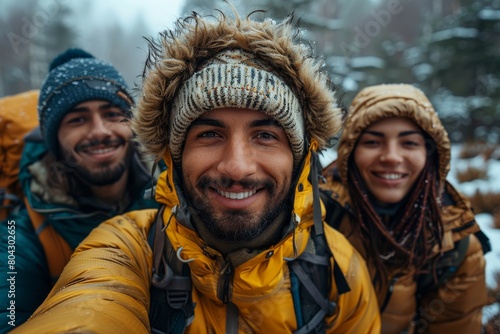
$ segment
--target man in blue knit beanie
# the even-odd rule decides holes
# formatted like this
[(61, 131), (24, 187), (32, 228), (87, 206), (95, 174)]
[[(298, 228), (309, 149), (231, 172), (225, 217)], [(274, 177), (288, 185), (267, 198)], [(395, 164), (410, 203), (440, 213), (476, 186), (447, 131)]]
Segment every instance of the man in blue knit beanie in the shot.
[(50, 71), (42, 84), (39, 97), (39, 117), (41, 129), (44, 139), (50, 151), (57, 155), (58, 147), (57, 132), (62, 120), (74, 107), (83, 102), (94, 100), (106, 101), (120, 109), (124, 115), (129, 115), (131, 106), (133, 102), (128, 92), (128, 87), (120, 74), (111, 64), (95, 58), (90, 54), (80, 49), (70, 49), (55, 58), (50, 65)]
[[(153, 179), (138, 152), (129, 123), (133, 101), (125, 81), (118, 71), (110, 64), (98, 59), (82, 49), (69, 49), (58, 56), (51, 62), (48, 73), (40, 89), (38, 107), (39, 127), (26, 137), (19, 177), (26, 200), (26, 208), (11, 215), (6, 222), (0, 224), (0, 301), (0, 334), (9, 331), (26, 320), (45, 298), (67, 262), (72, 252), (94, 227), (104, 220), (127, 211), (158, 207), (153, 199), (145, 197), (145, 193), (153, 184)], [(9, 245), (7, 238), (10, 232), (8, 226), (15, 226), (15, 267), (8, 267)], [(10, 277), (2, 277), (8, 273), (14, 273), (15, 287), (14, 297)]]

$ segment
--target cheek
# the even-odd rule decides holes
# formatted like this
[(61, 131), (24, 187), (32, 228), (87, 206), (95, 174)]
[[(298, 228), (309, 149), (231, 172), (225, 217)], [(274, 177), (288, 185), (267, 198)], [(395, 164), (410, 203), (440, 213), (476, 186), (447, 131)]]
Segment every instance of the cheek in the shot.
[(354, 152), (353, 153), (354, 164), (357, 166), (358, 170), (362, 173), (365, 168), (369, 165), (371, 160), (373, 160), (373, 159), (369, 151), (357, 148), (356, 148)]
[(198, 178), (213, 165), (217, 158), (216, 154), (213, 152), (208, 154), (208, 150), (198, 149), (191, 150), (189, 149), (184, 149), (182, 156), (181, 167), (183, 175), (187, 182), (193, 183)]
[(272, 177), (279, 182), (287, 183), (291, 182), (293, 171), (294, 162), (293, 155), (290, 151), (290, 154), (262, 154), (257, 156), (258, 161), (258, 165)]
[(74, 132), (68, 131), (59, 131), (58, 134), (58, 141), (60, 145), (61, 148), (66, 151), (72, 151), (76, 143), (78, 135), (78, 131), (72, 131)]
[(129, 139), (133, 137), (133, 133), (129, 123), (123, 122), (122, 123), (118, 123), (114, 128), (114, 130), (115, 134), (124, 138)]
[(66, 138), (68, 137), (67, 133), (68, 132), (61, 128), (59, 128), (57, 135), (57, 139), (61, 146), (66, 142)]
[(415, 152), (409, 156), (409, 160), (413, 168), (417, 175), (420, 175), (426, 164), (428, 158), (427, 153), (426, 151), (418, 151), (420, 152)]

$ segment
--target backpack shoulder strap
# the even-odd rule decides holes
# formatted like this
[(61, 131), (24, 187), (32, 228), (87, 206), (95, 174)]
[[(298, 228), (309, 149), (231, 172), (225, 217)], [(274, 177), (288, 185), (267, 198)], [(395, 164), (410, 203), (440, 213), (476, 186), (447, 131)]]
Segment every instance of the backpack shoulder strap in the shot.
[[(464, 259), (468, 249), (470, 241), (470, 235), (467, 235), (466, 237), (455, 242), (454, 248), (444, 253), (437, 261), (436, 266), (437, 279), (436, 281), (431, 273), (427, 273), (420, 275), (418, 282), (418, 288), (420, 295), (430, 290), (437, 289), (443, 285), (458, 269)], [(480, 230), (474, 233), (474, 234), (479, 240), (481, 244), (484, 255), (491, 250), (491, 245), (488, 237)]]
[(428, 291), (435, 290), (442, 286), (457, 270), (465, 257), (470, 241), (470, 237), (468, 234), (466, 237), (455, 242), (454, 248), (446, 252), (436, 260), (438, 262), (433, 262), (436, 270), (436, 279), (433, 274), (433, 270), (429, 270), (429, 272), (419, 275), (417, 283), (417, 294), (422, 295)]
[(166, 207), (162, 205), (158, 211), (156, 219), (150, 230), (148, 240), (153, 251), (153, 270), (152, 283), (150, 293), (151, 299), (149, 315), (152, 333), (160, 334), (167, 333), (183, 333), (185, 328), (193, 321), (195, 303), (192, 302), (192, 284), (190, 274), (189, 266), (179, 260), (165, 232), (165, 228), (169, 225), (163, 223), (163, 213)]
[[(324, 235), (317, 235), (313, 229), (307, 250), (296, 259), (289, 262), (292, 298), (293, 298), (298, 330), (293, 333), (302, 334), (313, 332), (316, 333), (324, 333), (326, 329), (324, 325), (324, 317), (332, 315), (337, 309), (337, 303), (328, 299), (332, 282), (330, 262), (330, 258), (333, 256), (330, 249), (325, 249)], [(339, 295), (350, 291), (347, 281), (334, 258), (333, 260), (334, 265), (333, 272), (333, 278)], [(324, 242), (318, 242), (318, 238), (323, 238)]]
[(485, 254), (491, 251), (492, 249), (491, 243), (490, 240), (486, 234), (481, 230), (477, 231), (474, 234), (478, 239), (480, 242), (483, 250), (483, 254)]
[[(453, 276), (463, 261), (468, 249), (470, 241), (470, 235), (469, 235), (455, 242), (453, 249), (445, 252), (429, 265), (428, 272), (418, 276), (418, 293), (421, 295), (431, 290), (435, 290), (442, 286), (447, 280)], [(443, 195), (442, 201), (444, 205), (456, 205), (458, 200), (462, 202), (466, 201), (448, 181), (446, 184), (446, 190)], [(478, 229), (474, 234), (478, 239), (481, 244), (484, 255), (491, 250), (490, 240), (482, 230)], [(453, 229), (452, 232), (460, 232), (477, 224), (474, 218), (465, 224)], [(435, 269), (436, 277), (432, 276)], [(469, 207), (468, 202), (465, 206)]]
[[(148, 240), (153, 250), (153, 274), (151, 290), (151, 304), (149, 313), (152, 333), (182, 333), (191, 322), (194, 316), (195, 303), (191, 300), (192, 284), (190, 278), (189, 266), (178, 259), (172, 246), (165, 232), (163, 220), (164, 207), (161, 207), (157, 215), (156, 220), (149, 233)], [(318, 333), (325, 332), (324, 317), (333, 314), (337, 307), (336, 303), (328, 298), (332, 281), (330, 266), (331, 250), (324, 250), (324, 242), (318, 242), (318, 238), (324, 239), (324, 235), (318, 235), (312, 230), (311, 237), (311, 251), (306, 251), (297, 259), (289, 262), (292, 295), (299, 329), (295, 333), (301, 334), (308, 333), (314, 330)], [(350, 290), (345, 277), (334, 260), (333, 279), (337, 285), (338, 295)]]
[(325, 222), (336, 230), (340, 225), (342, 218), (347, 211), (342, 205), (333, 199), (331, 195), (332, 193), (330, 190), (320, 189), (320, 197), (326, 209)]
[(44, 216), (32, 209), (27, 200), (25, 198), (25, 203), (29, 216), (31, 222), (44, 250), (53, 285), (56, 282), (70, 258), (73, 251), (67, 242), (60, 234), (56, 232), (52, 225), (48, 224)]

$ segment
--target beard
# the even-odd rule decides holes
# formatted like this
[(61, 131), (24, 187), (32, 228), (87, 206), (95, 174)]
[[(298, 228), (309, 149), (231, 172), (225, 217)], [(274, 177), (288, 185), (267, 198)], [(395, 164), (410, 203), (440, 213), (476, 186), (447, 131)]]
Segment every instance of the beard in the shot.
[[(228, 242), (239, 242), (251, 240), (257, 237), (285, 210), (291, 210), (292, 187), (278, 191), (275, 183), (267, 180), (262, 181), (250, 180), (235, 181), (227, 178), (214, 179), (204, 176), (197, 182), (196, 187), (185, 187), (187, 199), (196, 210), (203, 223), (212, 234), (221, 241)], [(245, 189), (250, 189), (263, 188), (267, 190), (269, 197), (260, 213), (247, 210), (226, 210), (222, 212), (217, 212), (206, 198), (199, 195), (207, 192), (209, 188), (228, 188), (237, 183)]]
[(124, 161), (114, 166), (100, 166), (99, 168), (91, 170), (84, 167), (80, 166), (75, 167), (74, 171), (76, 176), (87, 184), (93, 186), (105, 186), (113, 184), (117, 182), (121, 178), (123, 174), (127, 169), (129, 164)]
[[(125, 156), (123, 160), (114, 165), (104, 162), (96, 167), (88, 168), (76, 162), (77, 160), (75, 156), (70, 152), (65, 152), (65, 161), (67, 166), (71, 168), (75, 176), (86, 184), (92, 186), (105, 186), (113, 184), (120, 180), (124, 173), (130, 166), (134, 150), (133, 145), (129, 144)], [(77, 151), (89, 148), (89, 147), (101, 145), (124, 145), (125, 141), (121, 139), (106, 139), (104, 140), (96, 140), (84, 145), (77, 146)]]

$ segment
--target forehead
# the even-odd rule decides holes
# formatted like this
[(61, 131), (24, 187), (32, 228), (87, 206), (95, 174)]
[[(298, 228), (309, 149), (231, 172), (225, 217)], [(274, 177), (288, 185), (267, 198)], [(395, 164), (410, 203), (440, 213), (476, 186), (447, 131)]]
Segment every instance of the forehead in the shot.
[(370, 131), (374, 131), (388, 133), (398, 133), (402, 131), (417, 131), (422, 132), (421, 128), (413, 121), (411, 119), (400, 117), (391, 117), (389, 118), (385, 118), (377, 121), (366, 128), (363, 132)]

